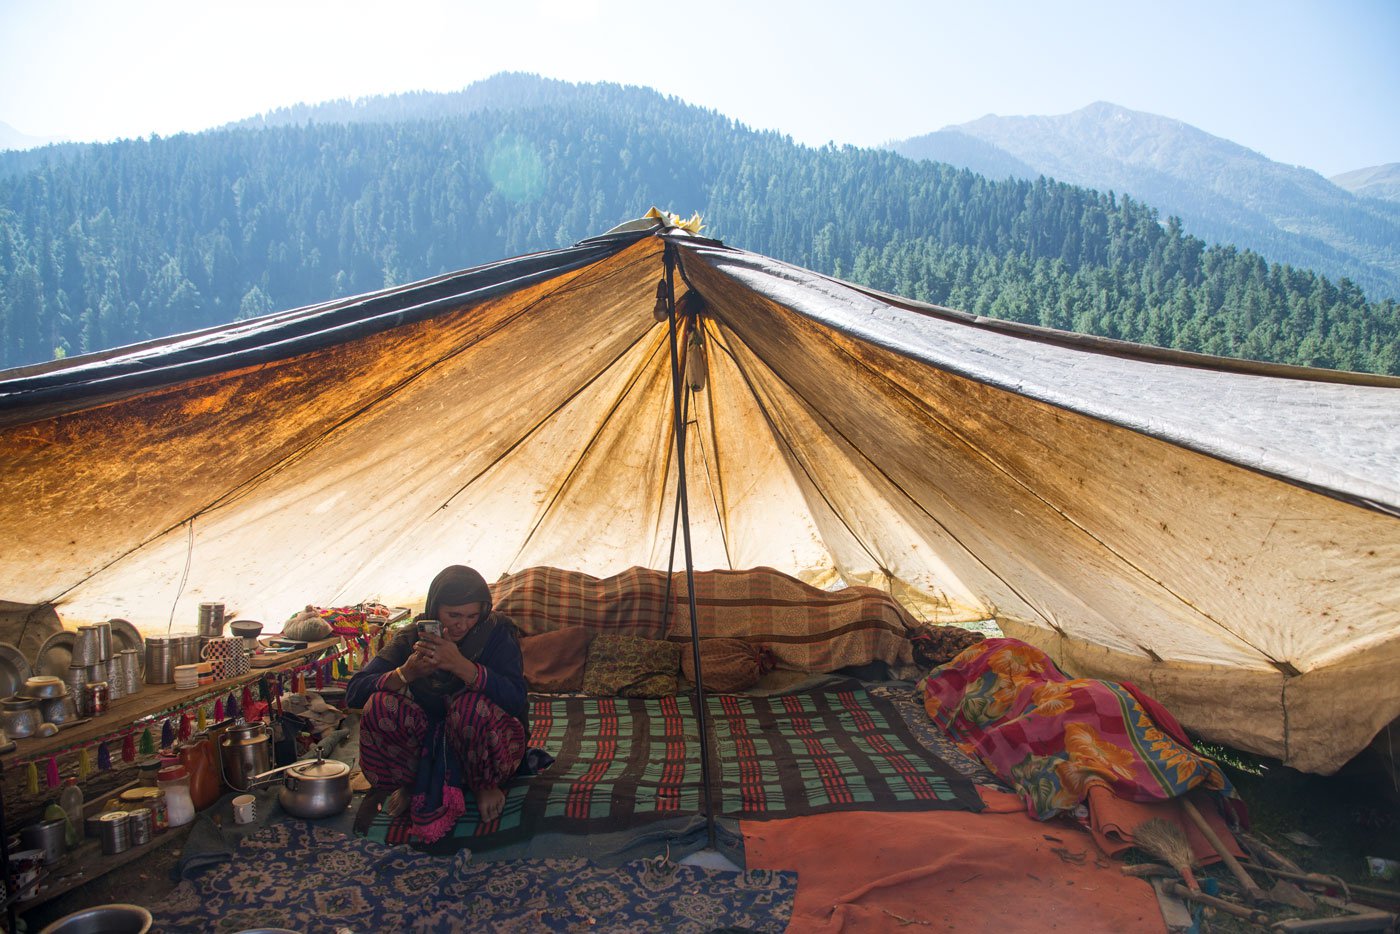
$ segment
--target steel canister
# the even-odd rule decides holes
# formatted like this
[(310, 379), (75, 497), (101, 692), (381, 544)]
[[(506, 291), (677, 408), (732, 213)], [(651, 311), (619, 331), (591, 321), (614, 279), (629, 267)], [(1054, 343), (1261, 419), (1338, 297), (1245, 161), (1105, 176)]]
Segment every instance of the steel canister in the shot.
[(98, 829), (103, 855), (116, 855), (130, 848), (129, 813), (125, 811), (106, 811), (98, 817)]
[(225, 620), (225, 604), (218, 602), (204, 602), (199, 605), (198, 624), (198, 634), (207, 637), (215, 637), (223, 635)]
[(153, 814), (148, 808), (136, 808), (128, 811), (128, 829), (130, 840), (132, 846), (140, 846), (151, 841), (153, 833)]

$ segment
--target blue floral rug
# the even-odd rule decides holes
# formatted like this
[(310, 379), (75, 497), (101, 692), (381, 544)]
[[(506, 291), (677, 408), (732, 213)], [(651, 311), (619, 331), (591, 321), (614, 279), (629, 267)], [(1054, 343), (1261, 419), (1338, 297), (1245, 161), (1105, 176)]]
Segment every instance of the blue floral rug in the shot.
[(446, 858), (379, 844), (305, 822), (292, 820), (272, 825), (243, 841), (233, 860), (180, 884), (163, 902), (151, 908), (157, 932), (241, 931), (252, 928), (282, 927), (307, 934), (383, 931), (632, 931), (705, 932), (723, 928), (780, 932), (787, 926), (797, 883), (796, 873), (756, 870), (736, 873), (679, 865), (664, 859), (642, 859), (611, 870), (582, 859), (536, 859), (473, 864), (467, 851)]

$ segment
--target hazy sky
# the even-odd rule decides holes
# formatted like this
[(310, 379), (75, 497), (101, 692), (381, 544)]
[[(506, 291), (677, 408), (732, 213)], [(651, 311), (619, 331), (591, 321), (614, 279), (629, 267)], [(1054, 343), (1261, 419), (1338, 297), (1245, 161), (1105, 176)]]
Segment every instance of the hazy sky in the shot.
[(505, 69), (576, 81), (609, 81), (650, 86), (758, 127), (779, 129), (803, 143), (879, 144), (983, 116), (1066, 113), (1099, 99), (1179, 119), (1283, 161), (1331, 174), (1400, 159), (1400, 0), (1099, 2), (1024, 0), (921, 0), (634, 2), (630, 0), (506, 0), (484, 4), (427, 0), (241, 0), (0, 0), (0, 120), (29, 135), (94, 140), (196, 131), (294, 103), (416, 90), (453, 90)]

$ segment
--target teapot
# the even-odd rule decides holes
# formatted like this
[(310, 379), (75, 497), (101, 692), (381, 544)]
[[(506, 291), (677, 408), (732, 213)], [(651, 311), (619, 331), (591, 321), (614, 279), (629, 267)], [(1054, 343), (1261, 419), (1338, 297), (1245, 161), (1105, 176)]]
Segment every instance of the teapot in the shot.
[(314, 760), (306, 759), (253, 776), (249, 787), (279, 774), (283, 775), (283, 787), (279, 793), (279, 802), (290, 815), (305, 819), (316, 819), (338, 815), (348, 807), (352, 796), (350, 785), (351, 766), (341, 761), (324, 759), (319, 752)]

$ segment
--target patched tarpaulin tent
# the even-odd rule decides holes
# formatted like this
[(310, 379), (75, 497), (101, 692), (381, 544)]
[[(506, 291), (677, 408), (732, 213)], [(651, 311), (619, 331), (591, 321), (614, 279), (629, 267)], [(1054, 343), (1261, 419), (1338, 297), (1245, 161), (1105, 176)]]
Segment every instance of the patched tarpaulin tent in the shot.
[(397, 288), (192, 334), (1, 374), (0, 598), (9, 603), (9, 642), (52, 607), (67, 625), (121, 616), (147, 632), (190, 628), (200, 601), (216, 600), (274, 625), (308, 602), (328, 606), (372, 597), (410, 605), (442, 565), (466, 560), (489, 576), (545, 564), (607, 575), (635, 565), (666, 568), (671, 557), (675, 480), (668, 326), (652, 316), (667, 250), (676, 258), (684, 308), (700, 312), (689, 375), (704, 388), (688, 394), (687, 476), (697, 568), (775, 567), (822, 587), (858, 582), (887, 588), (919, 618), (939, 622), (995, 618), (1006, 632), (1044, 647), (1074, 673), (1137, 681), (1203, 735), (1319, 772), (1337, 769), (1400, 712), (1400, 380), (1264, 365), (1175, 353), (988, 320), (872, 292), (670, 228), (642, 227)]

